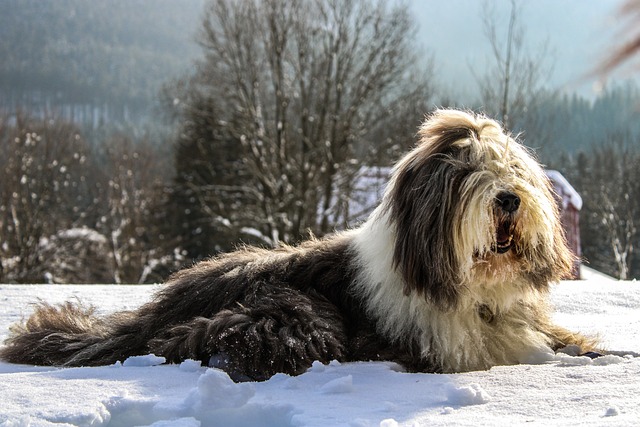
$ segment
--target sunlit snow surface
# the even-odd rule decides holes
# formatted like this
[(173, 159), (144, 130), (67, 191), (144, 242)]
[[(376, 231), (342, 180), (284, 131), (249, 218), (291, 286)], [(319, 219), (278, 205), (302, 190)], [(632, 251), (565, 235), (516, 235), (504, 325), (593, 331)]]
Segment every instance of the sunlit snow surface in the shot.
[[(7, 426), (147, 426), (359, 426), (488, 425), (589, 425), (640, 425), (640, 358), (609, 356), (595, 360), (558, 354), (542, 364), (499, 367), (486, 371), (452, 375), (408, 374), (393, 363), (314, 364), (307, 373), (296, 377), (278, 375), (263, 383), (234, 383), (221, 371), (200, 367), (198, 362), (187, 361), (179, 365), (162, 365), (162, 358), (143, 356), (106, 367), (60, 369), (0, 363), (0, 426)], [(609, 349), (640, 352), (640, 283), (609, 281), (597, 276), (586, 281), (564, 282), (554, 288), (552, 295), (557, 311), (555, 318), (562, 325), (585, 333), (598, 334)], [(149, 299), (154, 286), (130, 286), (0, 285), (0, 339), (5, 339), (8, 325), (30, 314), (30, 304), (40, 299), (53, 304), (74, 297), (97, 305), (102, 313), (135, 307)]]

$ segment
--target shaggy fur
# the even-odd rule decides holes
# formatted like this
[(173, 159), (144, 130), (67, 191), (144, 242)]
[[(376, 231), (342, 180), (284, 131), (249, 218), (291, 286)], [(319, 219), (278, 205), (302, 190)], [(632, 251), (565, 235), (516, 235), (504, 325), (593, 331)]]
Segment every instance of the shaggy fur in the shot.
[(15, 325), (0, 354), (5, 361), (43, 365), (78, 366), (111, 364), (132, 355), (155, 353), (174, 363), (190, 358), (224, 369), (237, 379), (264, 380), (277, 373), (301, 374), (315, 361), (392, 360), (412, 371), (451, 372), (487, 369), (495, 365), (527, 362), (535, 353), (577, 344), (583, 353), (592, 350), (595, 342), (551, 323), (546, 300), (549, 286), (569, 272), (574, 258), (566, 246), (549, 182), (540, 166), (519, 143), (505, 133), (495, 121), (461, 111), (441, 110), (430, 116), (420, 129), (418, 146), (397, 164), (381, 204), (361, 227), (321, 239), (270, 250), (249, 247), (207, 260), (173, 275), (152, 301), (135, 310), (96, 318), (92, 309), (73, 302), (54, 307), (42, 303), (25, 323)]

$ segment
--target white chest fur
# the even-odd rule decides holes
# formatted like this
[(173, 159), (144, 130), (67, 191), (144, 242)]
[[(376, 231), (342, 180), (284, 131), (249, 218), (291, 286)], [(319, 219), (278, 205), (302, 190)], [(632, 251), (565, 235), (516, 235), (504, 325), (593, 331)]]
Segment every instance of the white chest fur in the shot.
[(356, 281), (356, 288), (366, 305), (367, 313), (377, 321), (378, 331), (392, 342), (400, 344), (414, 342), (420, 346), (422, 356), (437, 363), (443, 372), (457, 372), (487, 369), (493, 366), (528, 362), (536, 354), (550, 352), (548, 338), (536, 329), (529, 303), (541, 299), (535, 290), (514, 284), (460, 284), (463, 288), (458, 306), (454, 309), (442, 310), (432, 304), (425, 297), (414, 292), (405, 295), (403, 279), (393, 267), (394, 233), (380, 209), (355, 233), (353, 244), (356, 252), (359, 272)]

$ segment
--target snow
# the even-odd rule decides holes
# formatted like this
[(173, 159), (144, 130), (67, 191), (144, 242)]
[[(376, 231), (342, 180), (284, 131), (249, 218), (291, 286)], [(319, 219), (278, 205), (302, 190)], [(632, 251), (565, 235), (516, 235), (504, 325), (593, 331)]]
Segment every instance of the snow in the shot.
[(581, 210), (583, 202), (581, 197), (561, 173), (555, 170), (547, 170), (546, 173), (549, 178), (552, 182), (558, 194), (561, 198), (563, 205), (563, 209), (567, 208), (566, 204), (571, 203), (578, 211)]
[(59, 231), (56, 236), (59, 238), (81, 240), (85, 240), (101, 244), (107, 244), (107, 238), (95, 230), (85, 227), (80, 228), (73, 228)]
[[(334, 426), (367, 427), (421, 426), (570, 425), (626, 426), (637, 425), (640, 419), (640, 314), (640, 283), (620, 282), (593, 275), (589, 280), (562, 283), (552, 289), (552, 300), (556, 308), (555, 320), (564, 326), (590, 334), (599, 334), (605, 346), (617, 353), (594, 359), (573, 356), (570, 348), (563, 354), (548, 354), (528, 365), (494, 367), (490, 370), (451, 375), (406, 373), (395, 363), (376, 362), (315, 364), (305, 373), (296, 377), (280, 374), (262, 383), (235, 383), (222, 371), (207, 368), (192, 360), (176, 365), (164, 365), (161, 357), (141, 355), (110, 366), (66, 369), (0, 363), (0, 426), (176, 426), (180, 427), (217, 426)], [(134, 308), (148, 300), (156, 285), (0, 285), (0, 339), (6, 338), (10, 324), (28, 315), (34, 302), (40, 299), (53, 304), (75, 297), (97, 305), (101, 313)]]

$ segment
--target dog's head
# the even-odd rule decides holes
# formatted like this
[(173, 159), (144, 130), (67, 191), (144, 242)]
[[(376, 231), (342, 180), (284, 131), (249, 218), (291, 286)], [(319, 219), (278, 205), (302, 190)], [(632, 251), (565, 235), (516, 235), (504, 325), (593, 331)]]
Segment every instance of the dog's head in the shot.
[(462, 289), (477, 286), (489, 286), (493, 283), (511, 283), (545, 290), (550, 282), (558, 280), (570, 270), (574, 259), (566, 244), (551, 186), (542, 168), (526, 149), (503, 131), (498, 123), (485, 117), (454, 110), (439, 110), (429, 117), (421, 127), (419, 145), (397, 164), (383, 202), (395, 231), (394, 264), (404, 279), (406, 292), (419, 292), (442, 308), (455, 307)]

